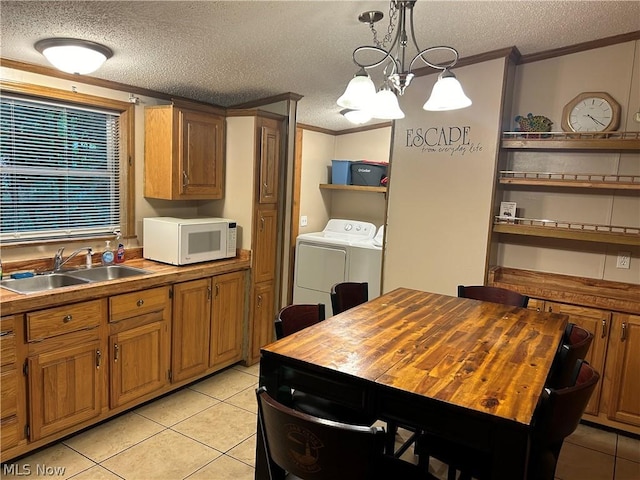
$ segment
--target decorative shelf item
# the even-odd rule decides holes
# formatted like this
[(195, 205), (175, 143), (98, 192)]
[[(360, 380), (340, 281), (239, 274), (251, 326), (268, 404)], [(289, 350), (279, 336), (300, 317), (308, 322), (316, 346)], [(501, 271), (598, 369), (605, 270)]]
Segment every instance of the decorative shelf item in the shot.
[(568, 132), (552, 132), (544, 133), (543, 139), (541, 133), (513, 132), (502, 132), (502, 148), (507, 149), (534, 150), (589, 150), (612, 151), (640, 151), (640, 132), (616, 132), (592, 132), (588, 133)]
[(366, 186), (352, 185), (330, 184), (320, 184), (319, 187), (321, 189), (330, 190), (353, 191), (365, 192), (386, 193), (387, 189), (386, 187), (376, 186)]
[(493, 231), (499, 233), (579, 240), (585, 241), (626, 245), (640, 246), (640, 227), (615, 226), (543, 219), (534, 219), (517, 217), (506, 221), (504, 217), (494, 216), (494, 222)]
[(503, 184), (520, 185), (552, 186), (582, 188), (592, 188), (626, 190), (640, 190), (640, 175), (587, 174), (583, 173), (534, 172), (504, 170), (499, 172), (499, 182)]

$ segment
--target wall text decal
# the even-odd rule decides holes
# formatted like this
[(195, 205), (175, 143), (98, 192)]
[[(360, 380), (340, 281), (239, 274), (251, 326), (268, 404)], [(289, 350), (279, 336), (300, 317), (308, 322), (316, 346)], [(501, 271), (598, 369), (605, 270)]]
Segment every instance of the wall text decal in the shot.
[(426, 128), (406, 129), (406, 148), (419, 148), (422, 152), (433, 153), (449, 153), (451, 156), (456, 155), (465, 155), (467, 152), (472, 153), (481, 152), (483, 148), (480, 142), (477, 143), (471, 142), (471, 126), (442, 126)]

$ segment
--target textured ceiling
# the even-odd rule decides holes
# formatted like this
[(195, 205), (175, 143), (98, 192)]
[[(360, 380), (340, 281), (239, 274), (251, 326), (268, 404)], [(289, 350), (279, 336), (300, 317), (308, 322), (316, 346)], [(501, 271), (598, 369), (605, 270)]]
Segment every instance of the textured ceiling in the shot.
[[(384, 35), (388, 22), (389, 2), (371, 1), (98, 1), (0, 1), (0, 54), (4, 58), (48, 66), (46, 60), (32, 47), (37, 40), (49, 37), (75, 37), (103, 43), (114, 51), (114, 56), (91, 76), (224, 106), (231, 106), (288, 92), (303, 95), (298, 105), (298, 122), (341, 131), (353, 126), (339, 115), (340, 108), (334, 103), (356, 70), (351, 60), (352, 50), (359, 45), (372, 43), (368, 26), (358, 22), (357, 16), (365, 10), (380, 10), (386, 14), (377, 29)], [(415, 7), (416, 38), (422, 48), (432, 45), (451, 45), (458, 49), (462, 58), (515, 45), (525, 55), (640, 30), (640, 1), (441, 1), (419, 0)], [(461, 78), (462, 83), (474, 80)]]

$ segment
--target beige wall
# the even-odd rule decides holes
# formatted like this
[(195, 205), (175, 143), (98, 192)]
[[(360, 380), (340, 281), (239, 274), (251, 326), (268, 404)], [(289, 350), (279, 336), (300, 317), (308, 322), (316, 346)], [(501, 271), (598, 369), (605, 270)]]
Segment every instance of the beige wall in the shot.
[[(427, 112), (421, 109), (436, 79), (436, 75), (416, 77), (400, 101), (406, 117), (396, 122), (391, 165), (385, 254), (383, 272), (383, 290), (388, 291), (401, 286), (446, 294), (455, 295), (457, 284), (484, 284), (486, 256), (491, 225), (492, 195), (495, 175), (501, 113), (500, 109), (504, 74), (506, 63), (505, 58), (455, 69), (455, 73), (473, 102), (473, 106), (461, 110), (445, 112)], [(448, 145), (439, 135), (429, 137), (428, 143), (435, 146), (423, 145), (415, 136), (419, 129), (426, 130), (434, 128), (448, 135), (451, 127), (454, 138), (459, 134), (457, 128), (468, 128), (466, 142), (462, 138)]]
[[(622, 106), (620, 130), (640, 131), (640, 124), (632, 120), (640, 105), (640, 42), (629, 42), (518, 66), (516, 72), (514, 107), (511, 118), (531, 112), (549, 117), (554, 122), (553, 131), (561, 131), (561, 117), (563, 106), (581, 92), (600, 91), (610, 93)], [(512, 236), (502, 236), (498, 252), (498, 263), (504, 266), (633, 283), (640, 283), (640, 247), (635, 247)], [(617, 193), (605, 190), (535, 189), (512, 189), (506, 191), (505, 200), (517, 202), (519, 216), (544, 219), (567, 220), (588, 223), (640, 227), (640, 196), (637, 192)], [(640, 175), (640, 153), (620, 153), (515, 152), (510, 154), (508, 167), (514, 170), (622, 174)], [(632, 252), (631, 269), (616, 269), (616, 257), (620, 251)]]
[(253, 206), (255, 150), (254, 145), (256, 116), (247, 117), (230, 117), (226, 119), (226, 146), (225, 169), (225, 194), (224, 199), (216, 202), (208, 202), (200, 208), (199, 214), (205, 216), (219, 216), (235, 220), (238, 225), (238, 232), (237, 247), (250, 250), (251, 244)]
[(330, 217), (332, 197), (330, 192), (320, 190), (319, 183), (329, 183), (330, 172), (329, 167), (335, 151), (335, 136), (314, 131), (303, 129), (302, 136), (301, 163), (300, 216), (307, 216), (308, 223), (306, 227), (300, 226), (299, 233), (308, 233), (322, 230)]
[(350, 160), (363, 160), (388, 162), (390, 154), (391, 126), (377, 129), (334, 136), (309, 130), (303, 130), (300, 214), (307, 216), (308, 225), (300, 228), (300, 234), (322, 230), (330, 218), (342, 218), (368, 221), (380, 227), (384, 222), (386, 200), (384, 194), (367, 192), (346, 192), (330, 190), (319, 190), (318, 185), (322, 183), (331, 183), (331, 159)]

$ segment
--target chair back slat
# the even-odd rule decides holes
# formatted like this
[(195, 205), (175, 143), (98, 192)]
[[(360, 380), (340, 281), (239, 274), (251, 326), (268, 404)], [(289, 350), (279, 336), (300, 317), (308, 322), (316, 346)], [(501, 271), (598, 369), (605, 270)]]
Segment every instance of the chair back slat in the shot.
[(478, 300), (525, 308), (528, 306), (529, 297), (514, 291), (498, 287), (486, 286), (468, 286), (458, 285), (458, 297)]

